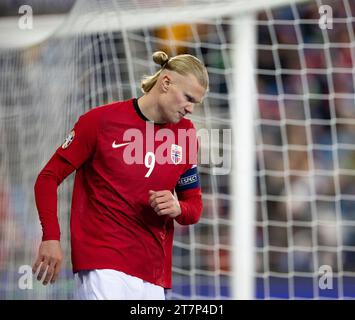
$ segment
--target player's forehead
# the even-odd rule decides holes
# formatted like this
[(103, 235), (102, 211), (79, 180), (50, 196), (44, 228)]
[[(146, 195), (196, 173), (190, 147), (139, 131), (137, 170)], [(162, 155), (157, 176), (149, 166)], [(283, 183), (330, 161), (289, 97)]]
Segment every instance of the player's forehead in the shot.
[(196, 96), (197, 100), (201, 100), (205, 94), (206, 90), (199, 82), (195, 75), (191, 73), (184, 75), (180, 74), (176, 72), (170, 72), (171, 77), (172, 81), (179, 85), (181, 89)]

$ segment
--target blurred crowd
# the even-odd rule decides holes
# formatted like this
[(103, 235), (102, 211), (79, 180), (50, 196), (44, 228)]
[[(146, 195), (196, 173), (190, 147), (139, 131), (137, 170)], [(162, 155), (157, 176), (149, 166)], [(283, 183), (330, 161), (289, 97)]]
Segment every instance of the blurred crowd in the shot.
[[(315, 3), (301, 6), (295, 11), (288, 9), (278, 10), (260, 15), (258, 69), (259, 115), (258, 165), (259, 209), (258, 215), (259, 225), (257, 237), (258, 247), (261, 249), (268, 245), (268, 250), (260, 250), (257, 269), (260, 273), (269, 271), (281, 273), (302, 272), (317, 272), (321, 265), (330, 265), (335, 273), (355, 271), (355, 155), (354, 141), (355, 137), (354, 62), (354, 25), (351, 20), (355, 13), (355, 1), (329, 1), (333, 14), (333, 22), (332, 29), (321, 29), (318, 24), (319, 18), (318, 7)], [(275, 22), (271, 27), (268, 23), (271, 18), (291, 21), (288, 25)], [(312, 24), (302, 20), (313, 20)], [(267, 197), (262, 196), (266, 189)], [(265, 265), (265, 261), (269, 261), (269, 266)]]

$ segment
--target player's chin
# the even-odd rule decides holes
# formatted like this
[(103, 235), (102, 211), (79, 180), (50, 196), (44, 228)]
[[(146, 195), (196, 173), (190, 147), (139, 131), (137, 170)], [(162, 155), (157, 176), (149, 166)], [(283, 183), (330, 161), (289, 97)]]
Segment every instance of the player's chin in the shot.
[(170, 117), (168, 121), (169, 123), (176, 124), (181, 120), (181, 118), (175, 117)]
[(176, 113), (178, 114), (174, 117), (171, 117), (171, 122), (175, 124), (179, 122), (183, 119), (183, 115), (180, 113)]

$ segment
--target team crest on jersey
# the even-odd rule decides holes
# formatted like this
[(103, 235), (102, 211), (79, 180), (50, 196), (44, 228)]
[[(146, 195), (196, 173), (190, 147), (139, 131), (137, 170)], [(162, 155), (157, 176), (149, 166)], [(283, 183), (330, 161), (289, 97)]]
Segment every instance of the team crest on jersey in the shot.
[(174, 164), (179, 164), (182, 160), (182, 147), (178, 145), (174, 144), (172, 144), (171, 147), (171, 159)]
[(72, 130), (67, 137), (62, 145), (62, 149), (66, 149), (72, 142), (74, 138), (75, 134), (75, 132), (76, 131)]

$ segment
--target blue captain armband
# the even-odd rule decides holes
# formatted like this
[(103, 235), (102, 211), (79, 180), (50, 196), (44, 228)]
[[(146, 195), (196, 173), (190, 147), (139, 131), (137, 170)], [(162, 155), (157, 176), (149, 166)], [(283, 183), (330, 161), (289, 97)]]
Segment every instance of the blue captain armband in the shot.
[(180, 178), (175, 188), (177, 192), (180, 191), (197, 188), (200, 187), (200, 183), (199, 176), (197, 171), (197, 167), (195, 164), (191, 169), (187, 170)]

